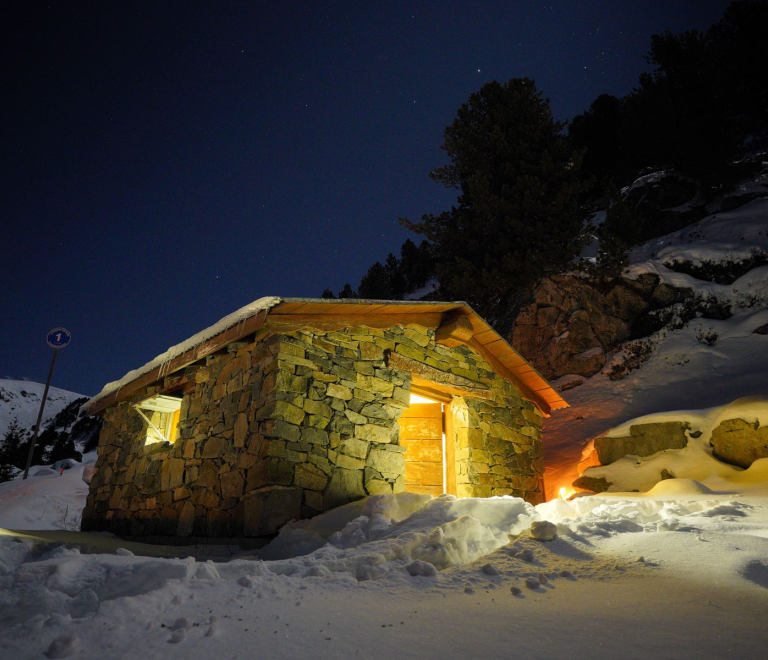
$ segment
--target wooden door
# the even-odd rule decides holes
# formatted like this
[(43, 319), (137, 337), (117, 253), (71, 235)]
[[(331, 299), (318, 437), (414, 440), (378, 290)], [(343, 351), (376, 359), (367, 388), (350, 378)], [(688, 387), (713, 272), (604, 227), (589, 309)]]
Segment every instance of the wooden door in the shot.
[(413, 403), (404, 411), (399, 421), (400, 427), (400, 444), (406, 448), (405, 459), (405, 472), (406, 490), (410, 492), (423, 493), (438, 496), (444, 492), (444, 476), (443, 437), (444, 427), (441, 403)]

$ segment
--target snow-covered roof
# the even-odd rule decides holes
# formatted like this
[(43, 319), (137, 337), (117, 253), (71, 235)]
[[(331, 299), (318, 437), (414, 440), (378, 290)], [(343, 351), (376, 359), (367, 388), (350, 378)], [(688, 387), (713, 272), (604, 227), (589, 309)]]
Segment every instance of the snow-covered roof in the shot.
[[(429, 315), (439, 320), (439, 315), (450, 313), (462, 314), (469, 319), (474, 333), (472, 346), (480, 351), (499, 373), (514, 380), (526, 396), (536, 403), (545, 414), (568, 405), (536, 370), (465, 302), (417, 301), (391, 301), (348, 299), (320, 299), (265, 297), (254, 301), (169, 349), (141, 367), (129, 372), (119, 380), (109, 383), (85, 404), (85, 408), (93, 413), (103, 409), (128, 396), (140, 387), (159, 381), (164, 377), (259, 329), (269, 313), (299, 324), (308, 316), (318, 315), (341, 318), (351, 314), (365, 325), (364, 317), (385, 316), (395, 326), (401, 318)], [(120, 391), (130, 385), (130, 390)]]
[(203, 345), (206, 341), (239, 324), (263, 311), (267, 311), (282, 301), (280, 297), (262, 297), (246, 305), (221, 319), (212, 325), (171, 347), (142, 366), (125, 374), (121, 379), (107, 383), (101, 391), (86, 402), (85, 406), (88, 410), (97, 402), (135, 380), (159, 367), (169, 364), (171, 360), (182, 355), (193, 348)]

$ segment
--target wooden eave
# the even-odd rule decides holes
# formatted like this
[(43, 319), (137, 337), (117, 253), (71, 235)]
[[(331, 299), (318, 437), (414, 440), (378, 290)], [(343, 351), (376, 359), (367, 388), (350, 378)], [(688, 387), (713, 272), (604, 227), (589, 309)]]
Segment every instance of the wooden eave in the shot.
[(358, 326), (383, 329), (396, 325), (418, 325), (436, 330), (437, 341), (449, 346), (466, 345), (480, 355), (496, 372), (519, 388), (524, 396), (536, 404), (545, 416), (552, 411), (569, 405), (524, 358), (468, 305), (463, 302), (393, 301), (286, 298), (268, 310), (264, 310), (197, 345), (160, 366), (140, 376), (91, 404), (89, 414), (96, 414), (117, 403), (129, 398), (137, 392), (257, 331), (266, 328), (275, 332), (290, 332), (304, 327), (329, 331)]

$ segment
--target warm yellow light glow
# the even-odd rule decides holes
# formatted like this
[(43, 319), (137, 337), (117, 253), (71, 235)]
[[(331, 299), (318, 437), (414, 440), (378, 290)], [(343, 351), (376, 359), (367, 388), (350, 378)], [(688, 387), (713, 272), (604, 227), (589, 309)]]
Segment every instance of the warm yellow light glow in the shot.
[(567, 490), (565, 487), (561, 487), (559, 493), (561, 499), (566, 500), (567, 498)]
[(410, 403), (438, 403), (438, 402), (428, 398), (412, 393), (410, 395)]

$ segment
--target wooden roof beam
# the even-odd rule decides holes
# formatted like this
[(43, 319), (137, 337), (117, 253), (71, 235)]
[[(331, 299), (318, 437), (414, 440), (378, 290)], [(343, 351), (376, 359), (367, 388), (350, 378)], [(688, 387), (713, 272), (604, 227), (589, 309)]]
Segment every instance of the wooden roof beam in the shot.
[(438, 328), (442, 322), (443, 317), (442, 313), (410, 313), (397, 315), (372, 312), (364, 314), (327, 314), (301, 314), (297, 313), (281, 314), (272, 312), (268, 317), (266, 327), (275, 332), (286, 331), (288, 332), (303, 328), (325, 331), (335, 331), (344, 329), (364, 326), (376, 329), (386, 329), (396, 325), (416, 325), (433, 329)]
[(459, 313), (449, 315), (436, 330), (435, 337), (437, 342), (453, 347), (461, 343), (465, 343), (474, 336), (474, 329), (467, 315)]

